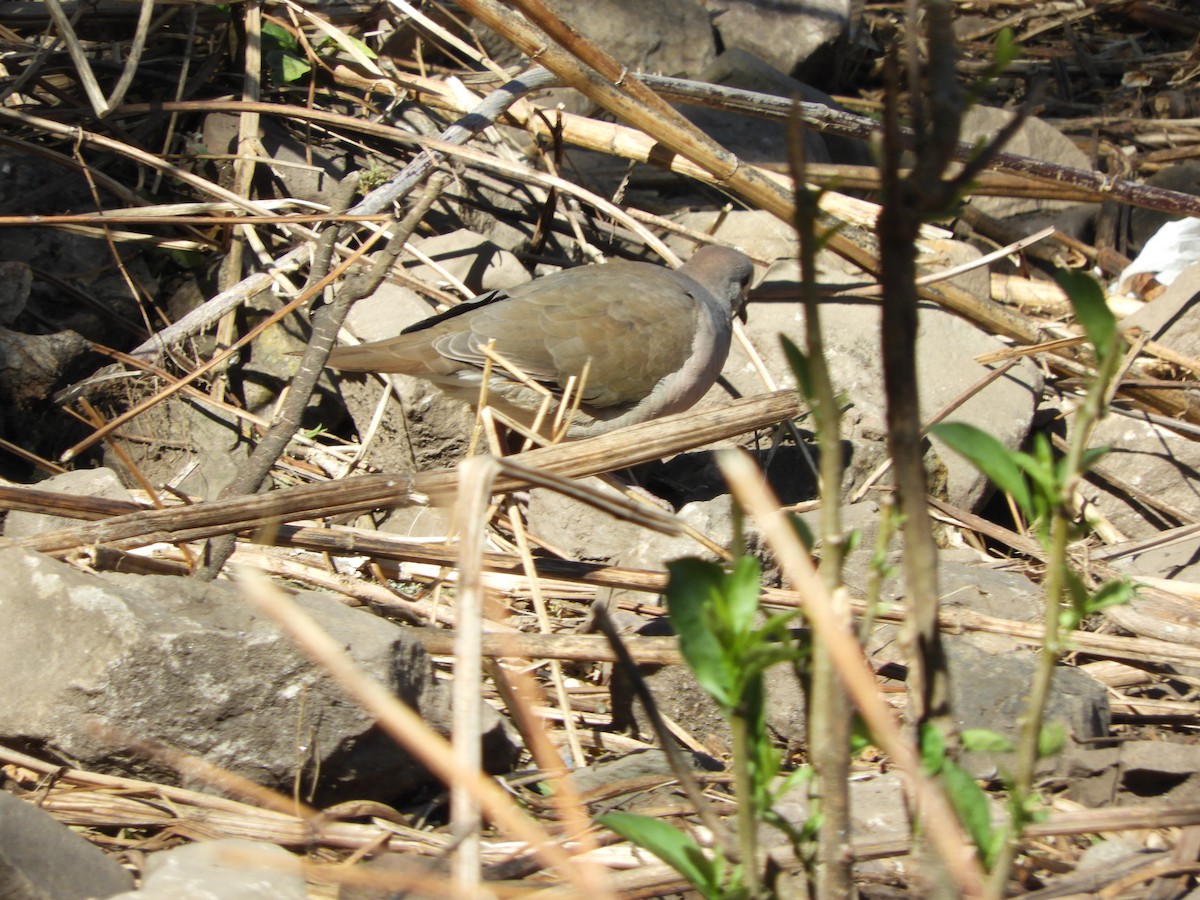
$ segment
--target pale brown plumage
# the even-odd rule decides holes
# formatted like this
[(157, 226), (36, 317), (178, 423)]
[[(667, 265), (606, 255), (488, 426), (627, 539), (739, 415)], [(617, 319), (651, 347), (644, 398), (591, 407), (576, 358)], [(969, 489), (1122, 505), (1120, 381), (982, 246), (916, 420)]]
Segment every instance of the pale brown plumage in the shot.
[[(687, 409), (700, 399), (717, 379), (729, 351), (732, 317), (741, 310), (753, 271), (749, 258), (734, 249), (712, 246), (701, 249), (678, 271), (642, 262), (615, 262), (572, 269), (503, 291), (492, 291), (409, 328), (395, 338), (333, 350), (328, 365), (341, 370), (399, 373), (422, 377), (452, 395), (477, 404), (486, 359), (483, 350), (491, 340), (497, 353), (559, 396), (571, 376), (584, 377), (582, 405), (573, 418), (569, 434), (578, 438)], [(539, 392), (519, 384), (499, 366), (493, 366), (487, 403), (527, 425), (543, 400)]]

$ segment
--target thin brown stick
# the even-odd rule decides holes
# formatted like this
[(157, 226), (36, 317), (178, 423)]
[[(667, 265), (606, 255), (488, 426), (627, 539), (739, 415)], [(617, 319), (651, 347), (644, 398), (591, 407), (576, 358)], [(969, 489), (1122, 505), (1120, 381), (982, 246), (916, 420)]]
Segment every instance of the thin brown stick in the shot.
[[(482, 770), (482, 697), (479, 688), (482, 672), (480, 647), (485, 600), (482, 559), (486, 538), (492, 486), (499, 469), (495, 458), (477, 455), (459, 464), (459, 487), (455, 513), (456, 531), (459, 535), (457, 610), (459, 622), (454, 645), (453, 726), (452, 742), (455, 764), (463, 771)], [(452, 865), (456, 887), (466, 895), (474, 895), (480, 888), (480, 808), (472, 790), (462, 781), (451, 783), (451, 831), (456, 847)]]

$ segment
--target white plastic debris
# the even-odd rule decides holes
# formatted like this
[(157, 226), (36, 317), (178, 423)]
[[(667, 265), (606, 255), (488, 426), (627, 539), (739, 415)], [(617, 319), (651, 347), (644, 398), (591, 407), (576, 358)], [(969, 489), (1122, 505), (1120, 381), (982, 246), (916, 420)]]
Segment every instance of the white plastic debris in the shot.
[(1200, 218), (1192, 217), (1166, 223), (1147, 242), (1139, 255), (1121, 274), (1117, 283), (1119, 292), (1129, 291), (1132, 277), (1143, 273), (1152, 275), (1159, 284), (1167, 287), (1190, 265), (1200, 260)]

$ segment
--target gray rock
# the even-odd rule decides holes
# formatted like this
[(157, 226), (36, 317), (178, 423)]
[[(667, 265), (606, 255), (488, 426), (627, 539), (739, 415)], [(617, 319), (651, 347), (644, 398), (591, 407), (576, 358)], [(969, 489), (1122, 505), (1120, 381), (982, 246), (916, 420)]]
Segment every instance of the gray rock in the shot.
[[(138, 419), (141, 433), (154, 436), (152, 441), (126, 442), (124, 449), (151, 483), (166, 483), (188, 494), (214, 500), (236, 477), (249, 457), (250, 447), (242, 438), (237, 420), (228, 413), (205, 407), (190, 399), (176, 396), (145, 411)], [(123, 460), (107, 448), (104, 452), (104, 464), (133, 480)]]
[[(974, 263), (982, 257), (980, 251), (973, 246), (962, 241), (942, 238), (923, 238), (919, 245), (918, 267), (920, 275), (935, 274), (960, 266)], [(950, 279), (949, 283), (977, 298), (986, 299), (991, 297), (991, 280), (988, 266), (977, 266)]]
[(407, 506), (391, 510), (384, 521), (379, 524), (379, 531), (407, 538), (436, 538), (447, 542), (454, 532), (453, 511), (442, 507), (424, 506)]
[[(267, 327), (241, 355), (231, 383), (241, 392), (244, 407), (269, 421), (273, 419), (280, 397), (288, 388), (300, 364), (299, 356), (306, 348), (309, 334), (300, 330), (295, 316)], [(323, 372), (309, 401), (304, 426), (309, 428), (314, 424), (329, 426), (336, 424), (340, 409), (333, 409), (334, 388), (330, 372)], [(283, 303), (268, 290), (252, 298), (247, 304), (248, 316), (265, 317), (279, 310)]]
[(80, 334), (69, 330), (46, 334), (26, 334), (0, 327), (0, 402), (5, 412), (7, 434), (25, 434), (26, 426), (17, 417), (35, 405), (48, 400), (70, 366), (91, 348)]
[[(666, 753), (662, 750), (650, 749), (630, 753), (573, 770), (568, 777), (579, 794), (620, 785), (623, 781), (631, 783), (629, 793), (611, 796), (611, 791), (602, 799), (606, 810), (616, 808), (633, 811), (661, 804), (667, 797), (680, 791), (676, 783), (647, 790), (645, 785), (632, 783), (644, 777), (657, 775), (673, 780), (673, 771)], [(684, 764), (696, 771), (718, 771), (722, 768), (715, 760), (683, 750)]]
[[(1025, 712), (1037, 663), (1036, 651), (1012, 649), (1007, 652), (990, 652), (981, 648), (968, 634), (943, 634), (943, 644), (949, 671), (952, 712), (959, 729), (988, 729), (1015, 741), (1018, 736), (1018, 724)], [(1111, 719), (1106, 688), (1081, 669), (1059, 665), (1055, 670), (1053, 686), (1044, 718), (1046, 724), (1057, 722), (1063, 725), (1069, 738), (1084, 740), (1109, 737)], [(1002, 771), (1008, 763), (1007, 757), (988, 753), (965, 754), (964, 765), (980, 777), (993, 774), (997, 761)]]
[[(789, 156), (786, 123), (758, 118), (730, 111), (682, 104), (679, 110), (696, 125), (741, 159), (753, 163), (787, 163)], [(822, 104), (832, 109), (842, 109), (832, 97), (787, 75), (748, 51), (736, 48), (725, 51), (703, 73), (700, 80), (729, 87)], [(832, 162), (862, 165), (871, 163), (866, 143), (806, 129), (804, 133), (808, 163)], [(742, 215), (748, 211), (739, 211), (734, 215)]]
[[(797, 251), (797, 241), (794, 228), (773, 215), (761, 210), (710, 211), (687, 212), (674, 217), (675, 222), (700, 233), (710, 234), (720, 241), (733, 245), (749, 255), (770, 260), (795, 258)], [(680, 239), (670, 239), (667, 243), (683, 256), (690, 255), (694, 248), (694, 243)], [(748, 310), (751, 320), (756, 311), (766, 304), (752, 303)], [(845, 280), (846, 275), (837, 280)]]
[(339, 184), (355, 166), (354, 155), (345, 151), (345, 145), (335, 140), (323, 140), (305, 128), (289, 129), (272, 117), (262, 117), (260, 127), (261, 141), (269, 160), (270, 171), (278, 185), (277, 192), (282, 196), (329, 205), (336, 197)]
[[(939, 552), (938, 575), (941, 611), (951, 615), (957, 610), (1021, 622), (1039, 621), (1043, 613), (1041, 587), (1019, 573), (992, 569), (977, 562), (955, 558), (954, 551)], [(868, 640), (867, 653), (881, 661), (903, 662), (901, 628), (889, 623), (878, 623)], [(881, 584), (881, 600), (885, 603), (906, 601), (901, 550), (895, 549), (889, 553), (888, 563), (894, 573)], [(855, 550), (846, 567), (846, 583), (858, 592), (864, 590), (870, 573), (867, 568), (873, 543)], [(989, 653), (1002, 654), (1013, 652), (1023, 653), (1022, 644), (1008, 635), (971, 632), (970, 640), (974, 646)]]
[[(241, 591), (232, 585), (165, 576), (91, 575), (41, 555), (0, 549), (0, 567), (6, 572), (8, 589), (0, 598), (0, 616), (5, 622), (11, 650), (0, 656), (0, 679), (10, 687), (0, 702), (0, 739), (46, 748), (91, 769), (173, 782), (179, 777), (161, 764), (131, 754), (112, 742), (151, 739), (180, 748), (261, 784), (290, 793), (299, 782), (301, 794), (321, 804), (362, 797), (387, 801), (428, 780), (428, 774), (375, 727), (374, 719), (347, 698), (330, 677), (300, 654), (274, 623), (255, 613)], [(449, 731), (448, 697), (434, 679), (426, 652), (403, 629), (314, 593), (301, 593), (296, 601), (351, 653), (357, 664), (444, 733)], [(494, 713), (485, 723), (486, 759), (500, 770), (511, 761), (511, 747)]]
[[(1010, 152), (1061, 165), (1088, 170), (1092, 168), (1091, 161), (1071, 140), (1045, 121), (1032, 117), (1027, 119), (1003, 149)], [(1030, 198), (973, 196), (971, 205), (996, 218), (1037, 215), (1053, 216), (1064, 210), (1079, 205), (1072, 202)], [(973, 104), (964, 117), (960, 139), (969, 143), (994, 137), (1015, 115), (1010, 111)]]
[[(1110, 415), (1097, 424), (1091, 443), (1092, 447), (1108, 447), (1112, 449), (1099, 463), (1100, 467), (1133, 487), (1194, 518), (1200, 518), (1200, 448), (1195, 441), (1182, 437), (1168, 429), (1143, 420), (1134, 415)], [(1129, 539), (1147, 538), (1179, 523), (1161, 512), (1150, 508), (1099, 478), (1091, 480), (1082, 488), (1084, 495), (1095, 503), (1099, 511)]]
[[(858, 485), (887, 458), (885, 411), (880, 352), (880, 308), (876, 302), (851, 299), (821, 303), (827, 355), (836, 392), (850, 405), (842, 417), (847, 469), (843, 488), (848, 491)], [(804, 312), (798, 298), (795, 230), (762, 211), (735, 211), (722, 218), (716, 213), (690, 213), (678, 219), (689, 228), (709, 232), (755, 256), (778, 259), (758, 284), (757, 293), (771, 300), (751, 303), (746, 331), (776, 383), (786, 387), (796, 383), (780, 344), (781, 334), (804, 346)], [(1002, 342), (966, 321), (940, 308), (924, 305), (920, 311), (917, 359), (923, 417), (928, 418), (970, 387), (988, 372), (974, 357), (1004, 348)], [(1024, 361), (966, 402), (950, 418), (954, 421), (964, 421), (984, 428), (1008, 447), (1018, 448), (1027, 437), (1043, 382), (1035, 364)], [(977, 508), (991, 492), (990, 484), (972, 465), (949, 451), (928, 456), (934, 483), (943, 476), (947, 482), (942, 492), (953, 504), (969, 509)], [(979, 256), (975, 250), (959, 242), (924, 240), (928, 250), (922, 263), (926, 270), (941, 270)], [(723, 376), (739, 393), (750, 396), (762, 390), (761, 378), (736, 346), (723, 370)], [(824, 286), (861, 282), (863, 277), (834, 255), (826, 252), (818, 258), (819, 279)], [(991, 296), (986, 268), (956, 276), (954, 284), (979, 296)], [(706, 400), (714, 403), (724, 392), (718, 385)]]
[[(1118, 561), (1115, 565), (1125, 570), (1135, 579), (1140, 575), (1193, 583), (1200, 582), (1200, 537), (1192, 537), (1187, 539), (1175, 541), (1162, 546), (1154, 546)], [(1195, 605), (1190, 608), (1195, 612)]]
[[(32, 486), (37, 490), (130, 502), (132, 498), (113, 470), (106, 468), (74, 470), (50, 477)], [(4, 522), (4, 536), (11, 538), (18, 538), (80, 524), (85, 520), (14, 510), (9, 512)]]
[[(992, 568), (979, 563), (972, 550), (962, 554), (971, 560), (958, 559), (952, 551), (941, 551), (938, 572), (941, 608), (949, 612), (960, 609), (998, 618), (1025, 622), (1040, 621), (1043, 614), (1042, 587), (1019, 572)], [(975, 635), (972, 639), (981, 640), (991, 636)], [(1005, 636), (999, 635), (1004, 641), (1012, 641)]]
[[(394, 391), (387, 401), (387, 407), (367, 452), (366, 463), (386, 471), (419, 471), (453, 466), (466, 455), (476, 416), (468, 405), (454, 400), (421, 379), (409, 376), (393, 375)], [(339, 391), (359, 435), (367, 435), (384, 387), (375, 377), (342, 375), (339, 379)]]
[[(263, 117), (256, 136), (265, 148), (272, 172), (278, 183), (277, 196), (290, 197), (317, 203), (329, 204), (335, 196), (338, 183), (351, 169), (351, 158), (349, 154), (325, 148), (307, 139), (302, 139), (274, 120)], [(240, 117), (230, 113), (212, 113), (205, 116), (200, 136), (206, 153), (227, 157), (237, 155)], [(209, 177), (215, 177), (228, 187), (233, 177), (233, 160), (218, 159), (206, 163)]]
[[(700, 686), (691, 670), (684, 664), (675, 664), (645, 673), (643, 677), (654, 698), (659, 712), (680, 725), (711, 755), (717, 758), (728, 757), (732, 750), (732, 737), (727, 723), (715, 701)], [(611, 689), (614, 725), (619, 728), (635, 728), (638, 733), (648, 736), (655, 734), (640, 702), (635, 701), (633, 693), (620, 670), (614, 669)]]
[[(897, 771), (889, 771), (872, 777), (852, 779), (848, 785), (851, 838), (857, 842), (886, 841), (911, 835), (912, 826), (908, 816), (904, 781)], [(906, 860), (902, 857), (857, 860), (854, 873), (868, 885), (878, 881), (894, 881), (911, 877), (911, 867), (906, 873)], [(773, 807), (782, 819), (796, 829), (804, 828), (809, 816), (809, 793), (812, 785), (802, 785), (785, 794)], [(783, 834), (773, 829), (764, 829), (764, 842), (774, 846), (787, 845)], [(1003, 806), (988, 794), (988, 804), (994, 822), (1004, 816)], [(899, 896), (910, 897), (912, 893), (906, 892)]]
[[(874, 777), (851, 781), (849, 785), (850, 795), (851, 833), (853, 838), (861, 840), (894, 836), (907, 832), (910, 828), (906, 808), (904, 783), (898, 772), (890, 771)], [(802, 827), (808, 815), (810, 786), (803, 785), (788, 792), (775, 806), (776, 811), (795, 827)]]
[(1149, 797), (1173, 807), (1196, 804), (1200, 799), (1200, 747), (1166, 740), (1125, 741), (1111, 747), (1076, 747), (1070, 749), (1060, 768), (1067, 778), (1067, 796), (1088, 807), (1105, 807), (1145, 803)]
[[(846, 785), (850, 802), (850, 836), (855, 841), (892, 840), (912, 834), (912, 823), (908, 819), (904, 780), (897, 771), (862, 777), (856, 776)], [(854, 875), (858, 884), (857, 895), (866, 900), (882, 898), (910, 898), (915, 895), (927, 895), (920, 891), (892, 889), (893, 893), (877, 893), (889, 883), (896, 884), (910, 882), (912, 874), (910, 859), (902, 857), (875, 859), (857, 859), (854, 863)], [(794, 829), (802, 829), (808, 824), (810, 815), (809, 794), (815, 788), (811, 783), (792, 788), (774, 804), (774, 811)], [(787, 846), (786, 835), (773, 828), (763, 829), (763, 842), (769, 846)], [(1002, 806), (988, 797), (993, 818), (1003, 815)], [(793, 896), (808, 896), (805, 892)]]
[(132, 875), (97, 848), (32, 803), (21, 800), (6, 792), (0, 791), (0, 896), (8, 900), (81, 900), (112, 897), (133, 887)]
[[(566, 23), (600, 47), (621, 64), (631, 70), (686, 77), (698, 76), (715, 56), (715, 42), (707, 10), (694, 0), (659, 0), (653, 3), (634, 4), (619, 0), (549, 0), (548, 4)], [(506, 65), (520, 58), (514, 49), (488, 29), (479, 27), (478, 31), (485, 47), (494, 58)], [(590, 102), (575, 91), (550, 91), (550, 107), (561, 101), (572, 113), (590, 110)]]
[[(843, 434), (853, 445), (845, 486), (859, 485), (886, 457), (885, 402), (880, 354), (880, 310), (877, 304), (861, 301), (822, 302), (821, 311), (827, 357), (835, 390), (850, 405), (843, 415)], [(926, 305), (920, 309), (917, 356), (922, 417), (928, 419), (983, 377), (989, 370), (975, 361), (976, 356), (1002, 349), (1004, 344), (974, 325), (942, 309)], [(950, 416), (951, 421), (971, 423), (988, 431), (1009, 448), (1019, 447), (1026, 438), (1041, 390), (1041, 377), (1035, 365), (1026, 360), (976, 394)], [(796, 301), (753, 304), (747, 329), (751, 340), (775, 378), (787, 386), (795, 383), (779, 343), (782, 334), (803, 346), (804, 312)], [(941, 451), (937, 457), (946, 469), (945, 495), (951, 503), (969, 510), (978, 507), (990, 493), (990, 485), (977, 469), (955, 454)], [(786, 295), (798, 285), (797, 266), (783, 260), (771, 268), (759, 288)], [(749, 365), (743, 362), (738, 369), (727, 364), (725, 374), (738, 390), (749, 393), (759, 390)], [(836, 270), (822, 276), (823, 281), (838, 280)]]
[(790, 73), (805, 62), (818, 48), (833, 41), (847, 30), (850, 20), (852, 3), (848, 0), (727, 0), (708, 0), (708, 7), (714, 14), (714, 24), (725, 47), (749, 51), (783, 72)]
[[(1107, 887), (1120, 882), (1135, 872), (1167, 861), (1167, 852), (1153, 850), (1124, 839), (1106, 834), (1105, 839), (1096, 841), (1084, 850), (1074, 870), (1048, 877), (1043, 890), (1053, 896), (1066, 897), (1097, 896)], [(1178, 889), (1169, 891), (1147, 890), (1141, 896), (1179, 898), (1188, 879), (1179, 879)], [(1156, 878), (1155, 883), (1160, 886), (1171, 882)]]
[(1091, 872), (1106, 872), (1122, 866), (1132, 858), (1140, 857), (1142, 862), (1146, 861), (1145, 848), (1132, 842), (1118, 838), (1098, 841), (1086, 849), (1080, 857), (1075, 869), (1076, 873), (1081, 874)]
[(0, 262), (0, 324), (6, 327), (11, 326), (25, 309), (31, 292), (33, 275), (32, 270), (26, 262), (19, 261)]
[[(732, 752), (732, 737), (726, 719), (713, 699), (699, 684), (690, 668), (682, 664), (666, 666), (643, 675), (659, 711), (682, 727), (714, 757), (727, 758)], [(773, 738), (788, 744), (802, 744), (807, 740), (804, 692), (793, 668), (785, 663), (769, 667), (764, 674), (766, 697), (766, 724)], [(612, 691), (614, 723), (617, 727), (634, 726), (640, 734), (651, 735), (653, 731), (640, 702), (635, 702), (631, 692), (623, 683), (620, 670), (614, 670)], [(659, 628), (652, 633), (664, 633)]]
[[(942, 641), (950, 673), (952, 715), (960, 728), (993, 730), (1011, 739), (1016, 738), (1016, 724), (1025, 709), (1037, 662), (1036, 651), (1006, 634), (957, 633), (943, 628)], [(938, 574), (941, 610), (950, 616), (957, 610), (1017, 621), (1038, 621), (1042, 617), (1043, 589), (1020, 573), (995, 569), (959, 558), (953, 550), (939, 553)], [(1069, 665), (1057, 667), (1046, 721), (1061, 721), (1076, 739), (1105, 738), (1110, 734), (1110, 714), (1106, 688), (1085, 672)], [(870, 508), (850, 507), (846, 525), (863, 531), (861, 546), (847, 559), (846, 580), (855, 590), (861, 590), (869, 575), (867, 565), (875, 540)], [(868, 638), (866, 652), (873, 661), (904, 664), (906, 652), (898, 625), (879, 623)], [(892, 553), (888, 563), (898, 570), (882, 584), (881, 601), (904, 602), (906, 595), (898, 554)], [(970, 768), (981, 775), (992, 775), (997, 762), (1007, 763), (1002, 757), (975, 754)]]
[[(700, 684), (688, 666), (672, 665), (642, 674), (660, 712), (682, 727), (714, 757), (725, 758), (733, 753), (732, 734), (720, 709)], [(773, 737), (787, 744), (804, 744), (805, 738), (804, 692), (792, 668), (786, 665), (774, 665), (763, 675), (767, 693), (767, 725)], [(631, 727), (648, 736), (654, 732), (640, 701), (636, 701), (620, 672), (614, 669), (612, 683), (613, 725), (619, 728)]]
[[(1164, 167), (1145, 180), (1147, 185), (1179, 191), (1200, 196), (1200, 163), (1193, 161), (1186, 161)], [(1133, 207), (1129, 212), (1130, 256), (1135, 255), (1143, 248), (1145, 244), (1163, 225), (1181, 217), (1161, 211), (1140, 207)]]
[[(512, 253), (502, 248), (483, 235), (466, 229), (459, 229), (454, 232), (415, 240), (412, 245), (470, 288), (476, 294), (491, 290), (509, 288), (532, 280), (532, 276)], [(440, 272), (422, 263), (405, 266), (409, 274), (432, 285), (443, 286), (446, 279)], [(427, 306), (427, 316), (435, 312)]]
[(583, 793), (603, 787), (617, 781), (639, 778), (648, 775), (670, 775), (672, 771), (667, 755), (663, 750), (652, 749), (629, 753), (611, 760), (607, 760), (573, 770), (569, 777), (577, 791)]
[[(872, 560), (878, 540), (879, 524), (882, 508), (872, 498), (856, 503), (843, 506), (841, 513), (841, 527), (849, 548), (844, 555), (842, 577), (845, 584), (859, 596), (865, 595), (872, 573)], [(821, 533), (821, 513), (819, 509), (796, 514), (796, 518), (805, 526), (812, 536), (815, 551), (820, 554), (824, 545)], [(901, 576), (887, 579), (884, 583), (882, 600), (891, 602), (903, 597), (903, 585)], [(899, 575), (900, 558), (898, 553), (892, 548), (886, 563)]]
[(118, 900), (260, 900), (265, 897), (274, 900), (304, 900), (308, 895), (299, 859), (278, 846), (249, 840), (228, 838), (184, 845), (173, 849), (149, 854), (142, 889), (118, 895)]
[[(586, 561), (612, 561), (627, 548), (636, 547), (641, 541), (650, 539), (650, 532), (634, 523), (622, 521), (558, 492), (537, 487), (529, 492), (527, 522), (531, 533), (547, 540), (570, 557)], [(619, 491), (597, 478), (588, 478), (583, 482), (589, 487), (613, 498), (621, 496)]]
[(434, 314), (435, 310), (415, 290), (385, 280), (376, 291), (356, 302), (351, 308), (345, 320), (345, 327), (363, 341), (379, 340), (396, 335), (405, 328)]
[[(573, 557), (581, 560), (612, 562), (620, 565), (664, 571), (667, 561), (685, 556), (706, 555), (702, 546), (690, 537), (661, 535), (637, 524), (616, 519), (611, 515), (556, 492), (538, 488), (529, 492), (528, 521), (530, 531), (544, 538)], [(731, 503), (727, 495), (713, 499), (688, 503), (676, 513), (683, 522), (708, 535), (721, 545), (726, 545), (732, 537)], [(621, 493), (598, 478), (589, 478), (583, 483), (605, 495), (621, 498)]]

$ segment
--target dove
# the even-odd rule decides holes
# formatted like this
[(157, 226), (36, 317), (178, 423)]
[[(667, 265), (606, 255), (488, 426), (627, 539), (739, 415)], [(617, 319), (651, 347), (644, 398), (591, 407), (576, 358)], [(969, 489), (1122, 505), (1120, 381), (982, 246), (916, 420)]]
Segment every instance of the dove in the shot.
[[(752, 261), (739, 251), (719, 246), (703, 246), (677, 271), (645, 262), (616, 261), (570, 269), (505, 290), (490, 291), (410, 327), (394, 338), (334, 349), (327, 365), (344, 372), (399, 373), (423, 378), (450, 395), (478, 405), (488, 347), (559, 399), (572, 377), (581, 402), (571, 419), (567, 438), (586, 437), (689, 409), (710, 389), (718, 377), (730, 349), (733, 316), (741, 313), (753, 273)], [(526, 427), (531, 427), (545, 394), (521, 382), (501, 365), (492, 363), (486, 404)]]

